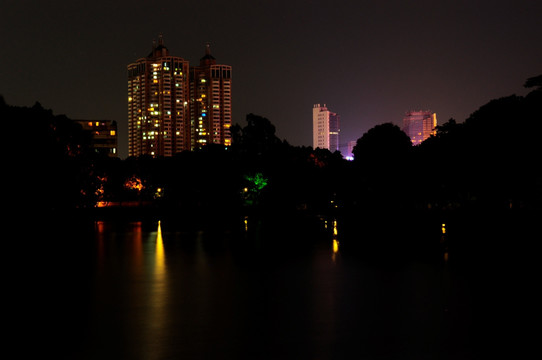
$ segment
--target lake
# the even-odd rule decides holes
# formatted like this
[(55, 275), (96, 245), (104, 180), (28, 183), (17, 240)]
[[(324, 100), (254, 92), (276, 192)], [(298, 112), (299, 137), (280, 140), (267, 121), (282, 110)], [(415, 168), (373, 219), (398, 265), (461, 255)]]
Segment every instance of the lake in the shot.
[(481, 261), (455, 260), (448, 233), (453, 233), (452, 225), (433, 224), (438, 231), (424, 231), (424, 244), (433, 249), (417, 256), (392, 249), (414, 236), (395, 229), (390, 246), (354, 246), (355, 242), (371, 244), (390, 240), (376, 236), (374, 232), (353, 231), (354, 226), (341, 223), (341, 218), (320, 217), (290, 222), (283, 226), (274, 219), (272, 223), (245, 217), (228, 230), (210, 227), (202, 230), (180, 226), (173, 220), (113, 221), (93, 221), (49, 224), (29, 242), (35, 251), (28, 258), (23, 286), (29, 307), (33, 309), (27, 334), (29, 345), (38, 344), (41, 353), (68, 359), (300, 359), (473, 359), (500, 352), (501, 341), (514, 342), (522, 324), (512, 314), (523, 314), (522, 310), (507, 307), (521, 306), (521, 290), (530, 277), (525, 275), (520, 283), (509, 277), (518, 271), (503, 270), (491, 249)]

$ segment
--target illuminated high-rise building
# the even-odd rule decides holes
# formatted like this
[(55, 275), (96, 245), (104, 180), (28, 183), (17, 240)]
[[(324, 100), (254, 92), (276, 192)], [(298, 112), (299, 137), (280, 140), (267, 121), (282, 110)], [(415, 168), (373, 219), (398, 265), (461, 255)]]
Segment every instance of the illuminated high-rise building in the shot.
[(190, 107), (191, 149), (199, 148), (207, 144), (219, 144), (227, 146), (231, 145), (231, 134), (230, 130), (232, 119), (232, 106), (231, 102), (232, 98), (231, 78), (232, 66), (217, 64), (215, 58), (211, 55), (209, 43), (207, 44), (205, 54), (200, 60), (199, 66), (190, 67)]
[(337, 114), (330, 111), (324, 103), (323, 107), (319, 104), (314, 104), (313, 109), (313, 148), (327, 149), (333, 152), (339, 150), (339, 138), (340, 128), (339, 124), (340, 116)]
[(436, 113), (432, 113), (432, 112), (428, 110), (426, 111), (410, 111), (406, 112), (403, 121), (403, 130), (410, 138), (413, 145), (417, 145), (421, 144), (424, 140), (435, 134), (435, 130), (437, 123)]
[(149, 155), (154, 156), (170, 156), (177, 152), (190, 149), (190, 125), (188, 117), (189, 83), (189, 62), (180, 57), (171, 56), (160, 35), (158, 43), (153, 42), (152, 51), (148, 56), (128, 65), (128, 130), (129, 156)]

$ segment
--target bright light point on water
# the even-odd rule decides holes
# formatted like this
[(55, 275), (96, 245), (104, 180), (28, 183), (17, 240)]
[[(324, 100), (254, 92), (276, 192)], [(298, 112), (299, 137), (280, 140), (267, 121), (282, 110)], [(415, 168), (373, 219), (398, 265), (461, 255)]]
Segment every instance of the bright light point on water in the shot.
[(154, 269), (155, 281), (163, 281), (166, 269), (165, 266), (165, 252), (161, 228), (161, 223), (162, 222), (158, 221), (158, 225), (156, 241), (155, 250), (155, 265)]
[(446, 232), (446, 224), (443, 223), (441, 227), (442, 233), (443, 234), (447, 233)]
[(158, 221), (157, 237), (157, 241), (160, 242), (162, 242), (162, 236), (161, 225), (161, 221)]
[(332, 244), (333, 252), (334, 254), (338, 253), (339, 249), (339, 242), (335, 239), (333, 239), (333, 246)]

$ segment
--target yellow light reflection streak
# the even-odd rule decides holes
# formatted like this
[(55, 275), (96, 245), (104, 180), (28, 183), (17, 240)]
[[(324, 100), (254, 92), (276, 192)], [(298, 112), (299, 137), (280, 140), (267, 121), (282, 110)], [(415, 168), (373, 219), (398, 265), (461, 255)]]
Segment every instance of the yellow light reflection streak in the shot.
[(336, 257), (339, 251), (339, 242), (337, 239), (338, 233), (337, 226), (337, 222), (334, 218), (333, 223), (333, 231), (332, 250), (332, 259), (334, 263), (336, 261)]
[(155, 275), (158, 279), (162, 280), (165, 273), (165, 254), (163, 241), (161, 227), (161, 223), (159, 220), (158, 225), (156, 244), (155, 261)]
[[(168, 310), (168, 289), (165, 259), (165, 251), (160, 220), (159, 220), (154, 244), (152, 243), (153, 237), (148, 238), (149, 251), (154, 246), (154, 254), (150, 251), (148, 252), (151, 267), (148, 267), (151, 278), (149, 282), (143, 282), (144, 288), (148, 293), (147, 302), (145, 305), (147, 310), (145, 320), (145, 334), (141, 340), (142, 346), (148, 354), (158, 351), (157, 358), (161, 358), (160, 347), (157, 346), (159, 339), (166, 338), (168, 329), (166, 325), (169, 317)], [(151, 263), (154, 259), (154, 264)]]

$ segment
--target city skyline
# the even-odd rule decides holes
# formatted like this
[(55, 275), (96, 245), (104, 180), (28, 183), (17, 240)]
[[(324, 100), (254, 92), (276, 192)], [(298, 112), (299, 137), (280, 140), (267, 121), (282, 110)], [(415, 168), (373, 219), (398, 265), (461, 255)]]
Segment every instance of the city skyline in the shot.
[(233, 123), (244, 125), (246, 114), (252, 113), (267, 117), (276, 127), (278, 137), (292, 144), (309, 146), (312, 142), (310, 106), (324, 100), (341, 114), (341, 136), (344, 143), (358, 138), (375, 125), (391, 121), (399, 126), (406, 110), (430, 108), (438, 113), (441, 124), (454, 117), (460, 123), (486, 101), (512, 94), (525, 95), (524, 80), (539, 73), (542, 60), (542, 24), (538, 19), (542, 13), (542, 3), (531, 1), (424, 2), (406, 3), (399, 1), (372, 3), (362, 1), (318, 2), (241, 2), (202, 1), (197, 3), (150, 5), (139, 1), (109, 3), (98, 1), (84, 8), (65, 0), (51, 4), (29, 1), (7, 1), (0, 5), (1, 12), (9, 15), (0, 26), (5, 42), (1, 51), (0, 92), (9, 104), (31, 106), (38, 100), (44, 107), (74, 119), (110, 119), (118, 122), (120, 157), (127, 157), (126, 80), (126, 64), (147, 54), (150, 39), (162, 32), (169, 47), (192, 63), (197, 63), (203, 46), (210, 42), (215, 56), (235, 68)]

